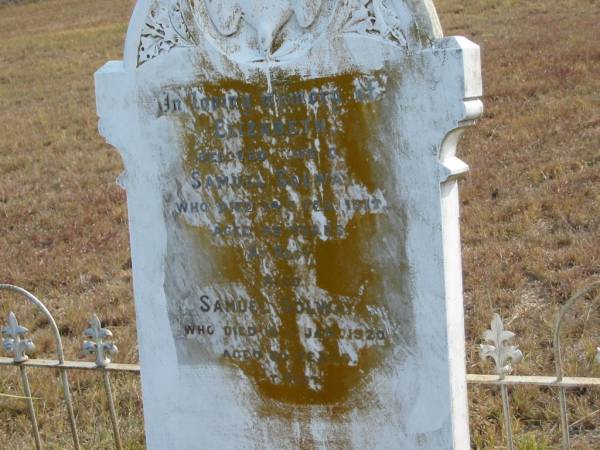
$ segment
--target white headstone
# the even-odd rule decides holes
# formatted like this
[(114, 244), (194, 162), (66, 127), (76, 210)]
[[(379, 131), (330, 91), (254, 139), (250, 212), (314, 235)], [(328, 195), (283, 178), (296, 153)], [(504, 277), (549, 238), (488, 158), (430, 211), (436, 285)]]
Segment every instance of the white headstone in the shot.
[(457, 177), (469, 168), (454, 155), (459, 136), (482, 113), (479, 48), (464, 38), (444, 38), (431, 0), (139, 0), (130, 23), (123, 61), (109, 63), (95, 74), (101, 134), (120, 151), (126, 170), (120, 180), (127, 192), (147, 443), (149, 449), (469, 449), (466, 393)]

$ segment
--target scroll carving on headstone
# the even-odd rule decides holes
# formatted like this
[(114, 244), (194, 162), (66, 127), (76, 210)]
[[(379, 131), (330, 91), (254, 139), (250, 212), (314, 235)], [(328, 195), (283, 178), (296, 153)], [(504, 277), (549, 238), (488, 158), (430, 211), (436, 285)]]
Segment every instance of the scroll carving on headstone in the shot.
[(140, 40), (138, 54), (138, 66), (176, 47), (187, 47), (195, 45), (194, 39), (191, 34), (179, 2), (167, 2), (167, 6), (161, 6), (160, 2), (156, 1), (151, 9), (146, 19), (143, 30), (140, 36)]
[[(284, 39), (293, 40), (298, 38), (298, 29), (295, 34), (286, 32), (288, 28), (295, 28), (288, 23), (295, 23), (303, 34), (313, 26), (317, 18), (327, 10), (327, 14), (333, 14), (335, 2), (331, 0), (292, 1), (276, 0), (269, 2), (255, 2), (240, 0), (199, 0), (195, 3), (184, 0), (154, 0), (145, 20), (144, 27), (140, 37), (138, 53), (138, 66), (174, 48), (182, 47), (197, 46), (197, 39), (202, 39), (202, 33), (198, 30), (192, 34), (192, 29), (201, 25), (211, 25), (223, 37), (229, 37), (239, 33), (242, 20), (256, 32), (256, 46), (264, 58), (273, 50), (273, 45), (279, 35)], [(404, 10), (404, 16), (395, 8), (393, 0), (350, 0), (347, 5), (341, 5), (343, 20), (328, 21), (326, 32), (333, 35), (347, 33), (356, 34), (380, 39), (386, 42), (409, 48), (409, 35), (414, 35), (417, 40), (427, 35), (427, 30), (420, 31), (418, 22)], [(267, 21), (265, 16), (274, 18)]]

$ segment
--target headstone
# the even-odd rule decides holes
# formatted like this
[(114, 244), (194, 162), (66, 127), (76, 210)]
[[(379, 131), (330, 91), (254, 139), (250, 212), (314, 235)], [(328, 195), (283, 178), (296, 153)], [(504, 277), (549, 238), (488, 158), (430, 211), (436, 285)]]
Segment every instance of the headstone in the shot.
[(121, 152), (126, 171), (119, 180), (127, 192), (147, 444), (149, 449), (469, 449), (466, 391), (457, 179), (468, 167), (454, 155), (459, 136), (482, 112), (479, 48), (464, 38), (444, 38), (433, 6), (429, 0), (139, 0), (127, 34), (124, 60), (107, 64), (95, 74), (101, 134)]

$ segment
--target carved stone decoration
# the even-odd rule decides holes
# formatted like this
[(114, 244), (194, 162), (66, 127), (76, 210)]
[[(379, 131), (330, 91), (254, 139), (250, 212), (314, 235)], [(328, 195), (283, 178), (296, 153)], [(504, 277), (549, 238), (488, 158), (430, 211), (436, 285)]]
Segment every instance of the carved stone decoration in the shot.
[(397, 45), (404, 46), (408, 45), (401, 21), (398, 16), (385, 0), (355, 0), (350, 16), (344, 26), (343, 31), (347, 33), (354, 33), (379, 38)]
[[(325, 32), (334, 35), (354, 35), (377, 39), (405, 48), (428, 44), (440, 34), (438, 21), (419, 21), (419, 14), (413, 14), (412, 0), (349, 0), (343, 3), (332, 0), (273, 0), (257, 2), (252, 0), (169, 0), (169, 2), (155, 2), (148, 13), (140, 38), (138, 53), (138, 66), (175, 48), (197, 46), (196, 37), (205, 37), (233, 59), (249, 62), (278, 62), (283, 58), (305, 47)], [(336, 13), (345, 19), (341, 21), (330, 19)], [(428, 6), (422, 6), (421, 14), (427, 16)], [(215, 31), (211, 35), (210, 28)], [(159, 6), (165, 3), (169, 6)]]
[(176, 47), (190, 47), (196, 45), (187, 25), (182, 9), (179, 2), (175, 2), (166, 6), (162, 6), (157, 2), (151, 9), (146, 19), (140, 38), (138, 53), (138, 67), (148, 61)]
[(265, 0), (261, 1), (247, 0), (203, 0), (190, 4), (193, 18), (198, 28), (204, 30), (204, 34), (224, 53), (234, 60), (242, 62), (278, 62), (302, 49), (310, 47), (311, 43), (325, 32), (334, 32), (330, 22), (338, 2), (334, 0)]
[(256, 32), (259, 50), (262, 55), (269, 55), (272, 51), (272, 46), (275, 39), (287, 22), (294, 16), (301, 28), (308, 28), (313, 24), (321, 8), (321, 0), (314, 0), (306, 1), (294, 0), (267, 2), (268, 1), (259, 2), (244, 0), (205, 0), (207, 9), (212, 20), (219, 32), (225, 36), (230, 36), (239, 30), (241, 21), (244, 20)]

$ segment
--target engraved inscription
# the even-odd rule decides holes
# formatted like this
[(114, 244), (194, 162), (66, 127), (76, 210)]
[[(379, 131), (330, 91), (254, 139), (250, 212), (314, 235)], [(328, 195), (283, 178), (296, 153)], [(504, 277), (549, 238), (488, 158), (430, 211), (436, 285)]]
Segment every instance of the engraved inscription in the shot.
[(234, 81), (167, 89), (156, 96), (156, 115), (176, 117), (182, 124), (184, 149), (181, 166), (174, 169), (171, 190), (165, 194), (165, 209), (172, 233), (173, 262), (165, 284), (170, 298), (180, 299), (170, 307), (172, 325), (180, 346), (180, 358), (191, 365), (201, 360), (236, 366), (268, 397), (291, 403), (337, 403), (374, 368), (382, 364), (393, 343), (398, 339), (398, 324), (388, 305), (387, 284), (399, 283), (403, 269), (397, 263), (381, 268), (382, 257), (375, 258), (376, 247), (391, 236), (394, 205), (389, 205), (385, 190), (386, 168), (372, 128), (379, 124), (386, 97), (387, 76), (378, 74), (369, 76), (344, 75), (329, 79), (287, 82), (270, 90)]

